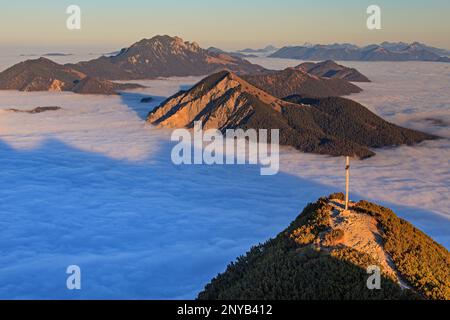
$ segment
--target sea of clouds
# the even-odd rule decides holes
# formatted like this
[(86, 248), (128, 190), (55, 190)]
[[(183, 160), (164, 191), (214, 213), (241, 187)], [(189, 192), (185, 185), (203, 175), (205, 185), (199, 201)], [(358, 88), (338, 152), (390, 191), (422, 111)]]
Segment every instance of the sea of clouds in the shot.
[[(112, 97), (75, 95), (71, 93), (31, 93), (0, 91), (0, 298), (76, 299), (81, 298), (156, 298), (160, 299), (193, 298), (211, 278), (224, 270), (227, 264), (256, 244), (274, 236), (288, 225), (308, 202), (344, 188), (343, 159), (300, 153), (283, 147), (279, 175), (261, 176), (258, 166), (193, 166), (174, 166), (170, 160), (171, 147), (170, 132), (145, 125), (145, 115), (166, 97), (197, 82), (200, 78), (190, 77), (143, 81), (147, 88)], [(411, 147), (377, 150), (377, 156), (364, 161), (353, 161), (351, 172), (351, 198), (372, 200), (390, 207), (400, 216), (412, 222), (448, 248), (450, 244), (450, 149), (449, 139), (443, 139)], [(449, 137), (450, 97), (450, 65), (437, 63), (348, 63), (370, 77), (374, 82), (361, 85), (365, 91), (352, 97), (389, 121)], [(66, 290), (66, 267), (73, 264), (80, 265), (82, 273), (82, 291)], [(7, 112), (7, 108), (30, 109), (39, 106), (61, 106), (63, 110), (34, 114)], [(296, 65), (298, 61), (257, 58), (257, 62), (275, 68)], [(152, 103), (139, 103), (148, 94), (156, 98)]]

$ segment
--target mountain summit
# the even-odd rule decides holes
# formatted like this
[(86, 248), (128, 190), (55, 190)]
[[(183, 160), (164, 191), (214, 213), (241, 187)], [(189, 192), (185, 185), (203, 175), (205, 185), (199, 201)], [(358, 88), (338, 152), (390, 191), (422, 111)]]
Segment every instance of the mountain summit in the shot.
[(225, 69), (241, 74), (246, 73), (258, 73), (266, 70), (262, 67), (251, 63), (239, 57), (222, 52), (218, 52), (202, 49), (197, 43), (185, 41), (178, 37), (165, 36), (156, 36), (150, 39), (144, 39), (135, 43), (128, 48), (123, 49), (116, 55), (107, 57), (105, 56), (92, 60), (75, 64), (67, 65), (91, 76), (111, 80), (149, 79), (159, 77), (184, 76), (197, 76), (210, 74)]

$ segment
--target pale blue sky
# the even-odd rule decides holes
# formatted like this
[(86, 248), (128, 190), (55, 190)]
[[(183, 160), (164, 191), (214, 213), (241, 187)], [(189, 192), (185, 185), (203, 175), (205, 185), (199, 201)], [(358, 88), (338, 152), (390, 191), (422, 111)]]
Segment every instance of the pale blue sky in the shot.
[[(385, 41), (419, 41), (442, 47), (450, 48), (450, 0), (411, 1), (401, 0), (353, 0), (345, 1), (323, 0), (306, 1), (298, 0), (244, 0), (234, 1), (196, 0), (182, 1), (166, 0), (162, 1), (142, 0), (115, 1), (111, 0), (68, 0), (10, 1), (2, 0), (0, 15), (0, 46), (26, 46), (30, 45), (75, 47), (82, 46), (124, 47), (142, 38), (148, 38), (158, 34), (178, 35), (186, 40), (199, 42), (203, 47), (214, 46), (229, 49), (263, 46), (271, 43), (277, 46), (299, 44), (306, 42), (321, 43), (348, 42), (363, 44)], [(66, 30), (66, 7), (71, 4), (78, 4), (82, 10), (82, 28), (79, 32)], [(382, 10), (382, 30), (370, 31), (366, 28), (366, 7), (371, 4), (378, 4)]]

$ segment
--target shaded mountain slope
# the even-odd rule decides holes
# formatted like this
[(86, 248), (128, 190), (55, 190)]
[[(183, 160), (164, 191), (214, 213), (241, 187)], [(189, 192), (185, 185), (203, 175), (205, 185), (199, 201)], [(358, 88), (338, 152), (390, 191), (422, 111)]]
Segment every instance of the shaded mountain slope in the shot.
[(45, 58), (40, 58), (33, 60), (28, 60), (17, 64), (0, 73), (0, 89), (5, 90), (36, 91), (69, 91), (73, 86), (75, 81), (84, 78), (86, 75), (74, 69), (63, 66)]
[[(337, 194), (308, 205), (289, 227), (267, 242), (253, 247), (248, 253), (229, 265), (225, 272), (213, 279), (197, 297), (205, 300), (224, 299), (241, 299), (334, 300), (349, 299), (353, 300), (388, 299), (450, 299), (450, 253), (425, 234), (404, 220), (399, 218), (390, 210), (365, 201), (350, 204), (349, 212), (343, 210), (343, 194)], [(367, 285), (368, 275), (366, 270), (370, 266), (378, 266), (382, 274), (380, 290), (368, 290)]]
[(280, 144), (291, 146), (301, 151), (337, 156), (348, 155), (366, 158), (375, 154), (369, 148), (416, 142), (434, 138), (433, 136), (402, 128), (386, 122), (357, 103), (350, 100), (339, 98), (330, 98), (323, 100), (306, 100), (309, 104), (296, 100), (298, 96), (291, 97), (285, 101), (279, 99), (256, 87), (231, 72), (220, 72), (204, 79), (188, 91), (181, 91), (165, 101), (148, 114), (147, 121), (152, 124), (159, 126), (172, 128), (193, 127), (194, 121), (201, 121), (204, 129), (217, 128), (223, 132), (227, 129), (279, 129), (280, 137)]
[(354, 68), (350, 68), (339, 64), (331, 60), (327, 60), (325, 61), (316, 63), (312, 62), (306, 62), (299, 65), (296, 68), (304, 71), (310, 74), (326, 78), (334, 78), (341, 79), (353, 82), (370, 82), (369, 79)]
[[(343, 140), (349, 140), (361, 145), (376, 148), (387, 146), (411, 145), (425, 140), (438, 138), (437, 137), (411, 129), (401, 127), (386, 121), (369, 110), (362, 105), (352, 100), (340, 97), (316, 98), (303, 98), (295, 95), (282, 99), (297, 104), (304, 104), (312, 106), (322, 113), (316, 113), (314, 119), (325, 133), (331, 136), (338, 137)], [(301, 116), (300, 114), (296, 115), (298, 109), (292, 108), (288, 111), (292, 113), (292, 118)], [(324, 114), (328, 116), (321, 116)]]

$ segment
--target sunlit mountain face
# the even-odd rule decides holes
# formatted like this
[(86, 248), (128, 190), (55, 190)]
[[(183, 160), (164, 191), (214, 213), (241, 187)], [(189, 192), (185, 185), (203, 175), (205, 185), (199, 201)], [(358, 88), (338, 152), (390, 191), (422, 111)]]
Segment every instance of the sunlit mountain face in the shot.
[[(76, 262), (84, 269), (90, 283), (78, 298), (194, 298), (213, 276), (222, 271), (226, 265), (253, 245), (275, 235), (292, 221), (306, 204), (327, 193), (331, 193), (343, 185), (342, 159), (298, 152), (290, 149), (282, 149), (279, 175), (261, 178), (257, 166), (175, 166), (170, 161), (171, 148), (170, 131), (146, 125), (145, 120), (149, 111), (182, 88), (186, 90), (196, 84), (202, 77), (137, 81), (146, 88), (133, 90), (118, 96), (84, 96), (71, 93), (2, 91), (0, 104), (1, 166), (1, 210), (6, 228), (2, 234), (2, 269), (0, 280), (8, 289), (0, 292), (0, 297), (72, 298), (71, 294), (59, 285), (66, 275), (53, 276), (58, 270)], [(413, 223), (448, 248), (448, 236), (450, 204), (441, 196), (448, 191), (449, 168), (445, 162), (435, 160), (449, 158), (448, 140), (442, 139), (413, 146), (377, 150), (377, 155), (367, 160), (351, 162), (351, 197), (369, 199), (390, 207), (401, 217)], [(449, 83), (445, 64), (407, 63), (393, 69), (391, 63), (359, 63), (346, 63), (369, 77), (372, 83), (357, 83), (365, 91), (349, 96), (387, 120), (396, 124), (450, 138), (448, 128), (448, 97), (442, 87)], [(291, 61), (255, 58), (254, 62), (271, 69), (285, 69)], [(29, 110), (39, 106), (58, 106), (62, 109), (36, 114), (9, 112), (11, 108)], [(149, 103), (141, 103), (142, 98), (151, 96), (155, 99)], [(22, 288), (23, 280), (30, 284)]]

